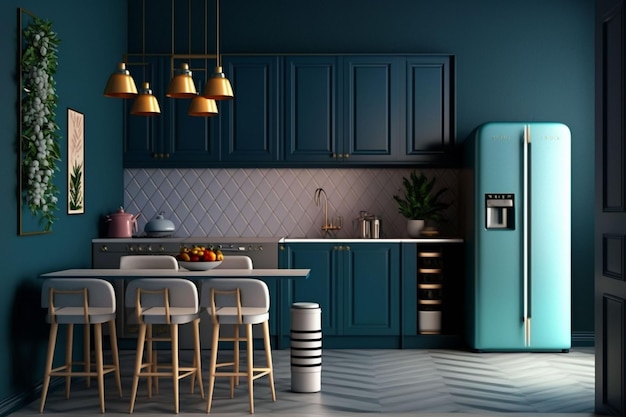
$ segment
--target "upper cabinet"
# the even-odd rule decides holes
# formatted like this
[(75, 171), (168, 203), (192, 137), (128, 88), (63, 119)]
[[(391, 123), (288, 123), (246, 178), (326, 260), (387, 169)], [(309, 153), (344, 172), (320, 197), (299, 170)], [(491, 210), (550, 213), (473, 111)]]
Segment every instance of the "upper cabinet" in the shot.
[[(155, 120), (126, 121), (125, 166), (184, 167), (288, 167), (312, 167), (416, 164), (439, 166), (450, 162), (454, 154), (455, 115), (454, 110), (454, 57), (447, 55), (223, 55), (223, 67), (234, 88), (235, 99), (217, 103), (220, 115), (213, 118), (195, 118), (186, 115), (187, 100), (165, 99), (165, 111)], [(168, 66), (156, 66), (161, 78), (160, 85), (165, 85), (172, 69)], [(200, 78), (197, 82), (201, 88), (204, 82)]]
[(406, 107), (402, 113), (405, 115), (403, 136), (406, 140), (404, 149), (398, 156), (398, 161), (422, 162), (427, 163), (434, 161), (441, 163), (449, 163), (454, 161), (455, 111), (454, 88), (454, 56), (407, 56), (404, 62), (403, 82), (404, 102)]
[(235, 165), (244, 166), (248, 164), (255, 166), (264, 163), (274, 163), (278, 161), (279, 134), (278, 129), (279, 103), (278, 99), (279, 83), (278, 70), (279, 60), (278, 56), (231, 56), (225, 55), (222, 61), (225, 73), (231, 82), (234, 92), (234, 99), (219, 102), (219, 107), (221, 126), (221, 161)]

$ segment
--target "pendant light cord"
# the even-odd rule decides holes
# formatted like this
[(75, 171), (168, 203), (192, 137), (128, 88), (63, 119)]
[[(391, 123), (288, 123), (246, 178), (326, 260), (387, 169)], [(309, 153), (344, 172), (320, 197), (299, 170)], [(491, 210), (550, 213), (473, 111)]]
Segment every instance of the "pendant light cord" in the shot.
[(220, 45), (220, 23), (219, 4), (219, 0), (216, 0), (216, 45), (217, 67), (221, 67)]
[(146, 69), (147, 63), (146, 65), (145, 46), (145, 0), (142, 0), (142, 57), (143, 63), (142, 65), (143, 69), (142, 74), (143, 72), (143, 82), (142, 84), (146, 82)]

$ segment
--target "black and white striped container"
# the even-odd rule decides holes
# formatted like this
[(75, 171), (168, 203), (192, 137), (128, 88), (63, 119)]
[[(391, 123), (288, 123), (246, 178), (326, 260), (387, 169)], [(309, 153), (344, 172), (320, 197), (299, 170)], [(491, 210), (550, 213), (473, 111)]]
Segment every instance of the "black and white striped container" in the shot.
[(293, 392), (308, 393), (319, 392), (321, 388), (322, 344), (321, 315), (321, 310), (318, 303), (304, 302), (292, 303), (291, 312), (291, 389)]

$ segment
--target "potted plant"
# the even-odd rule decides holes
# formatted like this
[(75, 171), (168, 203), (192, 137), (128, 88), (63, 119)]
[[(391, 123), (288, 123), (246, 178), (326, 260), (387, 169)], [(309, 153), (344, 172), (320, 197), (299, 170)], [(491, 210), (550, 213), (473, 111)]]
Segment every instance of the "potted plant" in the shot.
[(408, 219), (408, 232), (410, 237), (418, 237), (424, 227), (425, 221), (429, 220), (438, 222), (443, 220), (442, 211), (448, 208), (451, 204), (441, 200), (442, 195), (448, 191), (447, 187), (440, 188), (434, 192), (436, 177), (429, 179), (422, 173), (418, 174), (412, 172), (409, 178), (403, 177), (404, 196), (394, 195), (393, 198), (398, 204), (398, 212)]

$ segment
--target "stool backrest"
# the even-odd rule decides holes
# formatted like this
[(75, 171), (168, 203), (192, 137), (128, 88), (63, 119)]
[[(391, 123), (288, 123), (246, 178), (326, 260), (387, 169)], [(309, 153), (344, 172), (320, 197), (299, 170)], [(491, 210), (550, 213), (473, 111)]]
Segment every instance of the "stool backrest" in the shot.
[(179, 268), (178, 263), (175, 257), (168, 255), (128, 255), (120, 257), (120, 269), (169, 269), (178, 270)]
[[(200, 303), (201, 307), (206, 308), (211, 308), (211, 287), (218, 291), (233, 291), (239, 288), (241, 297), (241, 303), (242, 307), (248, 307), (263, 308), (269, 312), (270, 301), (269, 290), (266, 283), (258, 279), (246, 278), (215, 278), (203, 281), (201, 288)], [(236, 295), (223, 295), (215, 298), (216, 307), (230, 307), (237, 306)]]
[(248, 256), (234, 255), (232, 256), (225, 256), (221, 264), (214, 269), (253, 269), (253, 264), (252, 259)]
[[(139, 288), (150, 291), (168, 289), (169, 303), (169, 307), (177, 307), (192, 308), (197, 312), (199, 308), (197, 286), (191, 281), (186, 279), (176, 278), (142, 278), (128, 281), (125, 296), (125, 305), (128, 309), (136, 307), (136, 302), (137, 292)], [(159, 307), (165, 307), (165, 302), (163, 294), (149, 294), (147, 293), (141, 296), (141, 304), (142, 308)]]
[[(46, 308), (50, 307), (50, 299), (51, 289), (61, 292), (54, 295), (53, 304), (55, 308), (70, 307), (83, 307), (84, 303), (84, 297), (80, 290), (87, 289), (87, 301), (90, 308), (96, 307), (108, 309), (107, 313), (115, 313), (116, 309), (116, 301), (114, 289), (111, 283), (102, 279), (92, 278), (50, 278), (43, 281), (41, 296), (41, 307)], [(72, 294), (66, 294), (62, 291), (80, 291)]]

